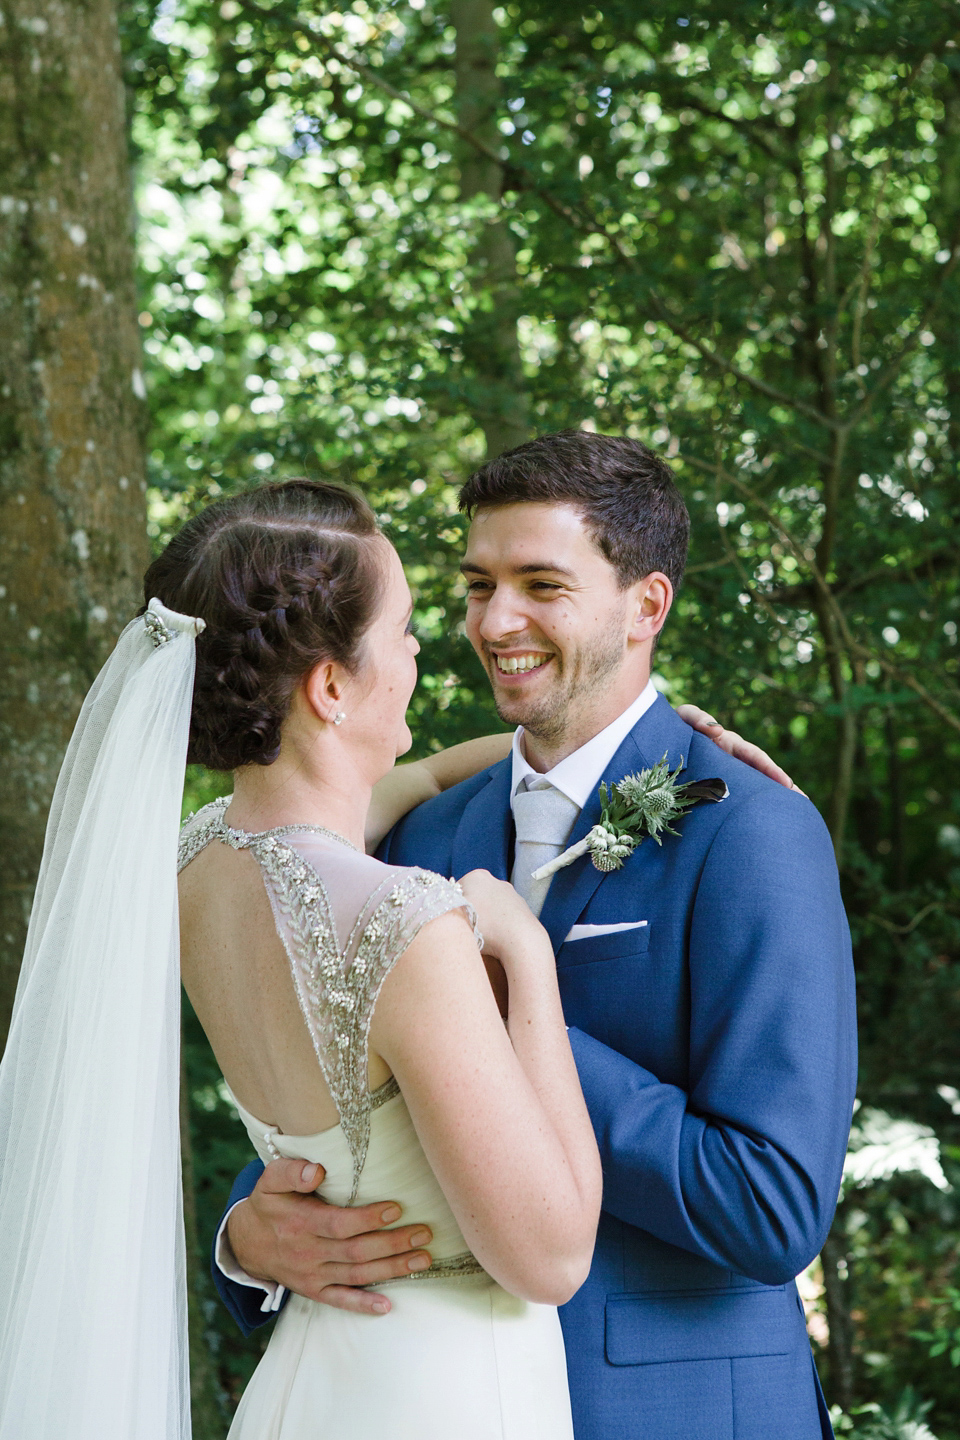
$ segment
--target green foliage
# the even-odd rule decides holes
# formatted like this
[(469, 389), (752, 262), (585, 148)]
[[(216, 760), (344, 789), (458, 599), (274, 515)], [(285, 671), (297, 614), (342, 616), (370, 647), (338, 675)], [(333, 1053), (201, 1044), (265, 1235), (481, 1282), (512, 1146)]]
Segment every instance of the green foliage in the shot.
[(931, 1408), (931, 1402), (919, 1399), (912, 1387), (908, 1387), (894, 1407), (889, 1410), (875, 1403), (857, 1408), (848, 1417), (837, 1411), (831, 1414), (837, 1436), (849, 1436), (851, 1440), (938, 1440), (924, 1420)]
[[(331, 473), (364, 487), (409, 570), (423, 649), (412, 722), (419, 752), (496, 727), (483, 674), (463, 636), (456, 484), (483, 455), (475, 402), (484, 378), (467, 335), (489, 300), (475, 242), (492, 215), (501, 216), (515, 245), (528, 409), (540, 431), (575, 425), (637, 435), (673, 460), (694, 521), (689, 574), (657, 653), (659, 678), (671, 699), (696, 699), (771, 749), (828, 817), (838, 846), (859, 974), (864, 1101), (931, 1128), (954, 1180), (960, 1123), (937, 1089), (960, 1088), (960, 845), (957, 486), (960, 421), (960, 68), (955, 9), (918, 0), (839, 0), (771, 6), (758, 0), (693, 0), (681, 16), (645, 0), (594, 7), (542, 0), (499, 8), (503, 197), (459, 201), (452, 26), (442, 3), (354, 4), (307, 15), (289, 0), (136, 0), (124, 9), (138, 187), (141, 305), (151, 404), (152, 530), (157, 540), (207, 498), (276, 475)], [(848, 1194), (835, 1233), (846, 1259), (827, 1311), (836, 1347), (844, 1307), (855, 1329), (851, 1396), (835, 1349), (820, 1356), (830, 1399), (895, 1407), (911, 1382), (936, 1402), (930, 1421), (942, 1440), (957, 1440), (957, 1372), (915, 1338), (935, 1295), (956, 1283), (960, 1221), (952, 1195), (901, 1174)], [(197, 1163), (208, 1229), (234, 1162), (228, 1113), (198, 1039), (189, 1052), (195, 1109)], [(226, 1390), (251, 1357), (220, 1313), (213, 1318)]]
[(914, 1332), (915, 1338), (928, 1343), (930, 1357), (935, 1359), (941, 1356), (948, 1356), (950, 1364), (955, 1367), (960, 1366), (960, 1290), (950, 1286), (945, 1295), (931, 1300), (931, 1305), (936, 1306), (940, 1312), (934, 1329), (928, 1331), (922, 1330)]

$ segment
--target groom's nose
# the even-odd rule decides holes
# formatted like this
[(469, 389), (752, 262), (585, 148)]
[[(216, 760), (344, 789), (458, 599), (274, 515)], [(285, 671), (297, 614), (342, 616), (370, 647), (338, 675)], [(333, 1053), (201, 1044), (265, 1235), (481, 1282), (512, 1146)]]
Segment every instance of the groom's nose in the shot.
[(490, 644), (524, 633), (530, 626), (530, 618), (521, 602), (522, 597), (517, 590), (508, 585), (498, 585), (483, 607), (483, 612), (479, 627), (479, 635)]

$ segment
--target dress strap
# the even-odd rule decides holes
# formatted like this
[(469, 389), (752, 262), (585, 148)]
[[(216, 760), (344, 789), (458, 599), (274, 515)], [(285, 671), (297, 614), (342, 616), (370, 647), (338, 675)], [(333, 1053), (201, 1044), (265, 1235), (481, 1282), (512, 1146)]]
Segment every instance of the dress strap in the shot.
[(177, 869), (178, 874), (214, 839), (223, 838), (223, 833), (226, 829), (223, 819), (224, 813), (230, 802), (230, 797), (226, 796), (217, 799), (203, 807), (184, 821), (180, 831), (178, 846)]

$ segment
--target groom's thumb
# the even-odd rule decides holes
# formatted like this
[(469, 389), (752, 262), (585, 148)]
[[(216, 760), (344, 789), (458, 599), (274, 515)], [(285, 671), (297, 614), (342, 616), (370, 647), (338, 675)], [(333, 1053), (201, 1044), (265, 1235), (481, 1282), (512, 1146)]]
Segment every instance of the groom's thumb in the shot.
[(276, 1159), (266, 1166), (257, 1186), (262, 1192), (276, 1194), (288, 1192), (308, 1193), (315, 1190), (323, 1181), (326, 1173), (322, 1165), (298, 1159)]

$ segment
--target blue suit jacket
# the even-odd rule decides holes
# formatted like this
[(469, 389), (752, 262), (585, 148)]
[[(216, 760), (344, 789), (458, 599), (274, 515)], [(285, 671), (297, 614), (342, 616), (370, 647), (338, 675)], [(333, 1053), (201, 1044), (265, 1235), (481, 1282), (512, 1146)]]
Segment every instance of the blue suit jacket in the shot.
[[(602, 875), (585, 857), (555, 875), (540, 918), (553, 939), (570, 1039), (601, 1152), (604, 1174), (603, 1211), (592, 1270), (584, 1287), (562, 1311), (577, 1440), (812, 1440), (831, 1435), (793, 1279), (821, 1249), (835, 1208), (852, 1109), (856, 1072), (855, 1003), (849, 939), (829, 836), (811, 803), (733, 760), (692, 732), (660, 697), (622, 744), (603, 778), (610, 782), (668, 757), (671, 767), (685, 761), (684, 780), (720, 775), (730, 787), (727, 801), (690, 810), (660, 848), (648, 839), (617, 872)], [(480, 866), (506, 879), (513, 859), (509, 759), (411, 812), (386, 839), (381, 857), (458, 876)], [(255, 1295), (215, 1274), (221, 1294), (245, 1329), (262, 1320)], [(642, 921), (641, 928), (564, 943), (572, 925)], [(571, 844), (600, 818), (597, 798), (582, 811)], [(239, 1176), (230, 1202), (250, 1192), (259, 1164)]]

